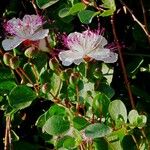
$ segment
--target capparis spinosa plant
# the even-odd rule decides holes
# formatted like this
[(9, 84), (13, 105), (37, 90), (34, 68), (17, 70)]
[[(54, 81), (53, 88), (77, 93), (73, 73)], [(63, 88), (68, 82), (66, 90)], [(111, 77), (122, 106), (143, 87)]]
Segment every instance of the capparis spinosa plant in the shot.
[(150, 150), (150, 140), (149, 111), (148, 107), (150, 102), (149, 87), (149, 50), (150, 46), (149, 21), (149, 15), (150, 3), (143, 0), (139, 0), (137, 5), (133, 0), (129, 2), (110, 0), (63, 0), (23, 0), (19, 1), (15, 0), (9, 0), (8, 4), (3, 3), (1, 11), (1, 41), (0, 56), (1, 60), (0, 67), (0, 90), (1, 132), (0, 143), (1, 149), (8, 150), (52, 150), (50, 149), (62, 150)]

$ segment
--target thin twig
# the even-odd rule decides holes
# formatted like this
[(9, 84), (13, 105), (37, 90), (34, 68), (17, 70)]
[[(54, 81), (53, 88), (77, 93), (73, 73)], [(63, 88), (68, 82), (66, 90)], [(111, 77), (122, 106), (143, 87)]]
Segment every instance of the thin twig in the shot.
[[(145, 28), (149, 34), (147, 19), (146, 14), (146, 13), (143, 2), (143, 0), (140, 0), (141, 5), (143, 13), (144, 21)], [(148, 41), (150, 45), (150, 36), (148, 36)]]
[(6, 116), (6, 123), (5, 136), (4, 146), (4, 150), (11, 150), (12, 149), (11, 136), (10, 125), (11, 123), (10, 116)]
[(126, 9), (130, 14), (135, 22), (137, 22), (137, 23), (143, 30), (148, 37), (149, 39), (150, 37), (149, 32), (147, 30), (145, 26), (145, 25), (142, 24), (135, 16), (130, 8), (121, 0), (120, 1), (121, 3)]
[(136, 145), (137, 149), (138, 150), (140, 150), (136, 139), (134, 135), (131, 135), (132, 138)]
[(149, 149), (150, 149), (150, 144), (147, 138), (143, 127), (141, 130), (141, 132), (142, 134), (145, 139)]
[(35, 3), (35, 0), (31, 0), (31, 2), (35, 11), (38, 16), (39, 14), (39, 12)]
[(117, 46), (119, 56), (120, 60), (120, 64), (122, 69), (123, 74), (125, 83), (128, 93), (128, 94), (132, 108), (135, 108), (135, 105), (133, 97), (131, 90), (130, 84), (128, 80), (127, 74), (124, 62), (122, 54), (122, 50), (120, 45), (119, 42), (116, 32), (116, 30), (114, 20), (114, 14), (111, 18), (111, 21), (113, 33), (115, 42)]

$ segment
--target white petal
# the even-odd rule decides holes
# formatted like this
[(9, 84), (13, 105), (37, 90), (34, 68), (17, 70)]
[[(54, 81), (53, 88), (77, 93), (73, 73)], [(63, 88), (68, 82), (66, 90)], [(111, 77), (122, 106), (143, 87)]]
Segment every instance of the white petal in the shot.
[(85, 40), (82, 35), (81, 33), (75, 32), (74, 33), (70, 33), (67, 38), (67, 44), (69, 45), (67, 45), (69, 49), (75, 50), (79, 52), (84, 51), (84, 48)]
[(106, 38), (100, 35), (99, 38), (100, 42), (99, 40), (101, 46), (104, 47), (106, 45), (107, 45), (108, 42), (106, 41), (108, 40), (104, 39)]
[(113, 52), (110, 52), (110, 53), (109, 57), (103, 59), (104, 62), (107, 63), (113, 63), (117, 61), (118, 59), (118, 54)]
[(83, 58), (79, 59), (74, 60), (74, 62), (77, 66), (78, 65), (82, 62), (83, 62)]
[(11, 37), (13, 38), (3, 40), (2, 43), (2, 45), (4, 49), (4, 50), (8, 51), (6, 50), (10, 50), (14, 48), (15, 48), (25, 40), (23, 40), (17, 37)]
[(45, 38), (47, 35), (48, 37), (49, 30), (47, 29), (40, 29), (32, 35), (31, 36), (30, 38), (29, 36), (29, 40), (35, 41), (38, 40)]
[(66, 66), (68, 66), (72, 64), (73, 63), (77, 64), (81, 63), (81, 59), (83, 58), (83, 54), (79, 52), (76, 52), (75, 50), (75, 52), (71, 50), (66, 50), (68, 51), (64, 51), (60, 52), (58, 56), (60, 60), (61, 60), (63, 65)]
[(88, 56), (93, 58), (97, 60), (103, 60), (104, 58), (108, 58), (110, 55), (110, 50), (108, 49), (102, 48), (104, 49), (99, 49), (91, 51), (88, 55)]
[(101, 48), (102, 48), (107, 44), (107, 40), (102, 36), (91, 31), (87, 30), (82, 33), (84, 38), (86, 39), (86, 40), (85, 44), (86, 42), (85, 49), (88, 50), (88, 52), (94, 49)]

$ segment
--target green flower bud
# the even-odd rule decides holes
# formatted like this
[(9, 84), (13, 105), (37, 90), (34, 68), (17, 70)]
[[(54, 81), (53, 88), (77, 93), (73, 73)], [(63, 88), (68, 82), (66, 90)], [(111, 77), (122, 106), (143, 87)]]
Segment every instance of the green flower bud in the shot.
[(19, 59), (16, 55), (14, 58), (13, 56), (10, 60), (10, 67), (13, 69), (17, 69), (19, 67), (20, 63)]
[(49, 64), (50, 68), (58, 75), (59, 75), (61, 71), (59, 66), (59, 62), (56, 58), (52, 58), (51, 60), (50, 58)]
[(13, 56), (9, 53), (8, 52), (4, 54), (3, 57), (3, 61), (5, 65), (9, 66), (10, 64), (10, 60)]
[(71, 84), (77, 84), (80, 78), (80, 74), (78, 73), (72, 73), (69, 80)]
[(38, 49), (37, 49), (34, 47), (30, 47), (26, 49), (24, 55), (25, 53), (25, 56), (29, 58), (33, 58), (37, 57), (38, 53), (39, 53)]

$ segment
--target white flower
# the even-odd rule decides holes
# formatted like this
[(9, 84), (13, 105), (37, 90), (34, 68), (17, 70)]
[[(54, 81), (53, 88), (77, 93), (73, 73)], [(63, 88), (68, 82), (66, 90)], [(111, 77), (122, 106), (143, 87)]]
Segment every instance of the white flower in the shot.
[(69, 50), (64, 51), (60, 52), (58, 56), (64, 66), (68, 66), (74, 63), (77, 65), (78, 65), (88, 57), (89, 58), (98, 60), (103, 61), (106, 63), (112, 63), (116, 62), (118, 58), (118, 54), (113, 52), (108, 48), (103, 47), (107, 45), (107, 41), (103, 36), (88, 30), (85, 31), (81, 33), (77, 32), (76, 32), (69, 34), (66, 40)]
[(23, 42), (27, 40), (34, 41), (36, 41), (42, 39), (47, 36), (48, 36), (49, 29), (44, 29), (42, 28), (43, 22), (43, 20), (41, 16), (35, 15), (25, 15), (22, 20), (14, 18), (13, 18), (7, 22), (5, 26), (5, 30), (12, 35), (12, 36), (2, 41), (2, 45), (5, 51), (6, 50), (10, 50), (16, 47)]

